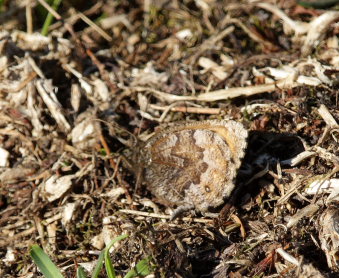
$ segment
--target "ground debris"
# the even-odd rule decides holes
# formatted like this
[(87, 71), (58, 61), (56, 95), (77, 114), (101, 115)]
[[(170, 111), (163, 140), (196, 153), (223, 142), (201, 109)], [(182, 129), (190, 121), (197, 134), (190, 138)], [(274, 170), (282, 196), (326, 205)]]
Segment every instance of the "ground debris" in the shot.
[[(338, 11), (333, 7), (327, 10), (303, 7), (295, 1), (218, 1), (214, 0), (176, 1), (63, 1), (46, 37), (39, 33), (46, 15), (38, 1), (0, 1), (2, 30), (0, 37), (0, 277), (34, 277), (40, 275), (28, 256), (29, 246), (36, 243), (42, 246), (67, 277), (75, 277), (78, 264), (91, 271), (102, 248), (118, 235), (129, 234), (128, 238), (114, 246), (111, 256), (117, 273), (122, 277), (143, 258), (150, 257), (157, 277), (338, 277), (338, 176), (339, 164), (338, 141), (338, 76), (339, 68)], [(177, 130), (172, 126), (184, 126), (189, 122), (234, 120), (241, 123), (249, 133), (245, 155), (238, 171), (233, 193), (222, 205), (205, 211), (187, 210), (175, 220), (170, 220), (176, 205), (163, 203), (148, 190), (143, 181), (140, 148), (160, 127), (164, 130)], [(159, 160), (146, 163), (172, 163)], [(176, 162), (186, 156), (177, 154)]]

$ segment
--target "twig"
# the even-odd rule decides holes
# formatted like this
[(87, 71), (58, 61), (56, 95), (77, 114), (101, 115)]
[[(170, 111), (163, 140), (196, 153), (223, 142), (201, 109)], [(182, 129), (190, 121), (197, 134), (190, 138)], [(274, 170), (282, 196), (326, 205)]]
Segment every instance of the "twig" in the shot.
[(30, 1), (28, 1), (27, 5), (26, 3), (26, 8), (25, 10), (26, 14), (26, 18), (27, 32), (28, 34), (32, 34), (33, 32), (33, 28), (32, 11), (32, 2)]
[(225, 89), (218, 90), (207, 93), (201, 94), (197, 96), (197, 101), (214, 101), (235, 98), (241, 96), (250, 96), (266, 92), (272, 92), (278, 89), (282, 90), (287, 89), (291, 89), (300, 85), (289, 77), (278, 81), (274, 83), (261, 85), (257, 85), (244, 87), (240, 87)]
[(295, 166), (302, 162), (304, 160), (315, 155), (316, 153), (317, 152), (307, 150), (300, 153), (294, 157), (293, 158), (282, 161), (281, 162), (282, 165), (286, 165), (294, 167)]
[[(149, 109), (164, 111), (161, 115), (160, 118), (156, 119), (152, 118), (152, 120), (156, 120), (161, 123), (162, 122), (163, 122), (165, 118), (170, 111), (175, 112), (191, 113), (202, 114), (206, 114), (213, 115), (220, 114), (222, 110), (221, 108), (217, 108), (201, 107), (198, 105), (193, 103), (192, 106), (178, 106), (176, 105), (181, 105), (182, 103), (183, 102), (174, 102), (167, 106), (162, 106), (154, 104), (148, 104), (147, 108), (151, 108)], [(144, 117), (149, 118), (150, 116), (149, 114), (145, 114), (142, 110), (140, 112)], [(186, 102), (183, 103), (184, 105)]]
[(317, 17), (311, 21), (306, 38), (304, 41), (303, 46), (301, 50), (301, 52), (304, 57), (310, 54), (313, 49), (313, 48), (317, 46), (321, 40), (322, 37), (326, 34), (326, 30), (327, 30), (331, 23), (337, 21), (339, 18), (339, 12), (337, 11), (328, 11)]
[(243, 87), (238, 87), (213, 91), (208, 93), (204, 93), (197, 96), (180, 96), (166, 93), (152, 88), (144, 87), (136, 87), (124, 88), (137, 91), (148, 91), (152, 93), (156, 97), (164, 101), (170, 102), (179, 101), (200, 101), (211, 102), (215, 101), (235, 98), (241, 96), (250, 96), (262, 93), (268, 92), (272, 92), (276, 90), (281, 89), (279, 90), (289, 89), (300, 86), (300, 84), (292, 80), (290, 76), (277, 82), (268, 84)]
[[(176, 107), (172, 107), (171, 106), (170, 111), (175, 112), (191, 113), (204, 114), (211, 114), (209, 115), (216, 114), (220, 114), (222, 110), (221, 108), (217, 108), (201, 107), (192, 107), (182, 106), (178, 106)], [(151, 104), (149, 107), (155, 110), (157, 110), (166, 111), (167, 107), (158, 106), (158, 105)]]
[(27, 84), (33, 80), (37, 77), (37, 73), (36, 72), (33, 72), (29, 73), (27, 77), (20, 83), (18, 87), (13, 90), (8, 91), (11, 93), (13, 93), (18, 92), (27, 86)]
[(338, 127), (338, 124), (334, 118), (329, 111), (327, 107), (323, 104), (322, 103), (318, 109), (318, 112), (325, 122), (330, 128)]
[(87, 54), (95, 65), (97, 66), (101, 76), (106, 82), (110, 88), (112, 93), (114, 94), (117, 90), (117, 89), (116, 85), (111, 82), (109, 75), (105, 68), (105, 67), (97, 58), (93, 53), (91, 50), (87, 49), (86, 52)]
[(205, 51), (214, 47), (215, 47), (216, 43), (221, 40), (225, 37), (233, 32), (235, 28), (233, 27), (235, 26), (231, 26), (227, 28), (226, 28), (219, 33), (210, 37), (201, 44), (197, 50), (197, 51), (193, 56), (189, 58), (191, 64), (195, 63), (198, 59)]
[[(166, 219), (170, 220), (171, 218), (171, 216), (169, 215), (165, 215), (161, 214), (144, 212), (140, 211), (123, 209), (121, 210), (119, 210), (119, 212), (135, 215), (149, 217), (155, 218)], [(184, 221), (192, 221), (198, 223), (213, 223), (213, 221), (212, 219), (194, 218), (186, 217), (182, 217), (184, 218), (179, 218), (182, 219)]]
[(269, 11), (279, 18), (287, 25), (297, 34), (299, 35), (304, 34), (308, 31), (308, 24), (303, 22), (301, 23), (297, 21), (295, 21), (290, 18), (281, 10), (274, 5), (267, 3), (257, 3), (256, 6)]
[(44, 80), (38, 80), (36, 83), (36, 87), (41, 97), (51, 113), (51, 114), (60, 127), (64, 132), (68, 132), (71, 128), (70, 124), (67, 121), (65, 117), (62, 113), (61, 110), (61, 106), (56, 97), (53, 91), (53, 86), (51, 81)]
[(98, 33), (106, 40), (110, 42), (112, 41), (112, 40), (111, 36), (96, 24), (84, 14), (78, 11), (76, 11), (81, 19), (86, 23)]
[(64, 21), (60, 15), (44, 0), (38, 0), (39, 3), (43, 6), (58, 20), (63, 22), (66, 29), (71, 35), (72, 37), (78, 45), (79, 49), (78, 47), (77, 50), (80, 51), (81, 55), (84, 55), (85, 53), (85, 48), (81, 41), (78, 38), (73, 29), (71, 25)]
[(58, 20), (62, 20), (62, 17), (44, 0), (38, 0), (39, 3), (51, 14)]
[[(111, 157), (111, 152), (109, 147), (104, 137), (101, 133), (100, 131), (99, 133), (99, 137), (101, 144), (105, 150), (106, 153), (108, 157)], [(116, 164), (113, 159), (114, 158), (111, 158), (109, 159), (110, 165), (111, 166), (113, 170), (114, 169), (116, 168)]]
[(4, 247), (9, 245), (10, 243), (12, 244), (18, 239), (27, 236), (32, 236), (32, 234), (37, 230), (35, 229), (37, 228), (33, 227), (20, 233), (16, 234), (12, 236), (9, 236), (7, 239), (3, 240), (0, 241), (0, 247)]
[(281, 248), (277, 248), (275, 251), (287, 261), (297, 266), (301, 265), (300, 264), (298, 260), (294, 257), (285, 251), (280, 247)]
[(265, 39), (258, 34), (259, 33), (254, 32), (251, 30), (243, 23), (238, 19), (234, 18), (230, 18), (232, 19), (228, 19), (223, 23), (230, 24), (235, 24), (242, 28), (243, 30), (250, 38), (258, 43), (262, 44), (264, 46), (269, 49), (277, 49), (277, 46), (276, 46), (272, 43), (266, 39)]

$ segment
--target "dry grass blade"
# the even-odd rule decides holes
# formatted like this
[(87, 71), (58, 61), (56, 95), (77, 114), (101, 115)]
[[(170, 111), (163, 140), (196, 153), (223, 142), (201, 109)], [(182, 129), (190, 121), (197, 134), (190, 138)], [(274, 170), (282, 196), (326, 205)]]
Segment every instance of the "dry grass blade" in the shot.
[[(168, 277), (297, 277), (326, 277), (338, 271), (337, 216), (335, 212), (339, 203), (338, 106), (338, 70), (339, 66), (338, 11), (331, 7), (322, 9), (308, 8), (299, 1), (221, 1), (207, 0), (185, 1), (61, 1), (57, 11), (50, 6), (53, 1), (26, 1), (13, 0), (0, 2), (0, 184), (0, 277), (28, 277), (41, 275), (27, 260), (28, 247), (37, 244), (43, 247), (67, 277), (76, 277), (79, 264), (88, 273), (92, 273), (101, 250), (119, 235), (129, 234), (129, 240), (109, 254), (117, 276), (134, 275), (149, 262), (150, 275)], [(39, 33), (48, 11), (56, 20), (46, 37)]]

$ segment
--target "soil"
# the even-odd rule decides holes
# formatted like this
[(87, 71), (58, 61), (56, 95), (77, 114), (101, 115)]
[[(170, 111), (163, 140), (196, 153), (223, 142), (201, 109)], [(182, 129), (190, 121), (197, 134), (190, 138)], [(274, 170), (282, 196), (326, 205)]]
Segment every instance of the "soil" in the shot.
[[(114, 246), (111, 256), (118, 277), (122, 277), (142, 259), (148, 258), (150, 277), (338, 277), (339, 220), (337, 210), (339, 186), (338, 172), (339, 168), (338, 135), (339, 21), (338, 2), (334, 1), (325, 6), (291, 0), (265, 1), (225, 1), (209, 0), (165, 1), (161, 0), (139, 1), (96, 1), (64, 0), (54, 12), (54, 19), (45, 36), (41, 34), (47, 14), (45, 1), (0, 1), (0, 79), (0, 277), (43, 277), (29, 254), (32, 244), (40, 245), (66, 277), (75, 277), (79, 265), (83, 266), (90, 277), (101, 250), (114, 238), (124, 234), (129, 236)], [(174, 220), (169, 219), (176, 207), (160, 201), (152, 194), (142, 178), (143, 165), (136, 164), (139, 148), (157, 129), (184, 123), (212, 120), (233, 120), (243, 124), (249, 133), (245, 154), (235, 180), (235, 190), (223, 205), (203, 213), (192, 210), (186, 211)], [(107, 277), (103, 269), (99, 277)]]

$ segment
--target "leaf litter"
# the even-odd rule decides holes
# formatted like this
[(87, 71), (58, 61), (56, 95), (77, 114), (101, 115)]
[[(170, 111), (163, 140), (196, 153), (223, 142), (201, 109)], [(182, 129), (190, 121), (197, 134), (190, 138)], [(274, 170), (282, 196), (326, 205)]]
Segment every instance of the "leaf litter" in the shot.
[[(335, 5), (325, 10), (303, 7), (294, 1), (235, 1), (198, 0), (192, 1), (89, 1), (85, 5), (65, 0), (55, 15), (57, 19), (50, 27), (48, 37), (40, 35), (38, 13), (38, 2), (5, 1), (2, 5), (0, 43), (0, 277), (35, 277), (40, 275), (27, 255), (29, 246), (39, 243), (67, 277), (75, 277), (77, 264), (85, 265), (88, 272), (93, 268), (101, 250), (114, 238), (129, 233), (128, 239), (116, 245), (111, 255), (117, 272), (122, 275), (143, 258), (150, 256), (155, 268), (153, 277), (335, 277), (339, 271), (338, 250), (338, 100), (339, 53), (338, 28), (339, 13)], [(232, 119), (243, 123), (250, 132), (249, 142), (233, 195), (223, 206), (203, 215), (191, 212), (173, 221), (169, 221), (173, 209), (160, 204), (134, 174), (133, 151), (138, 143), (147, 139), (157, 127), (177, 122), (208, 119)]]

